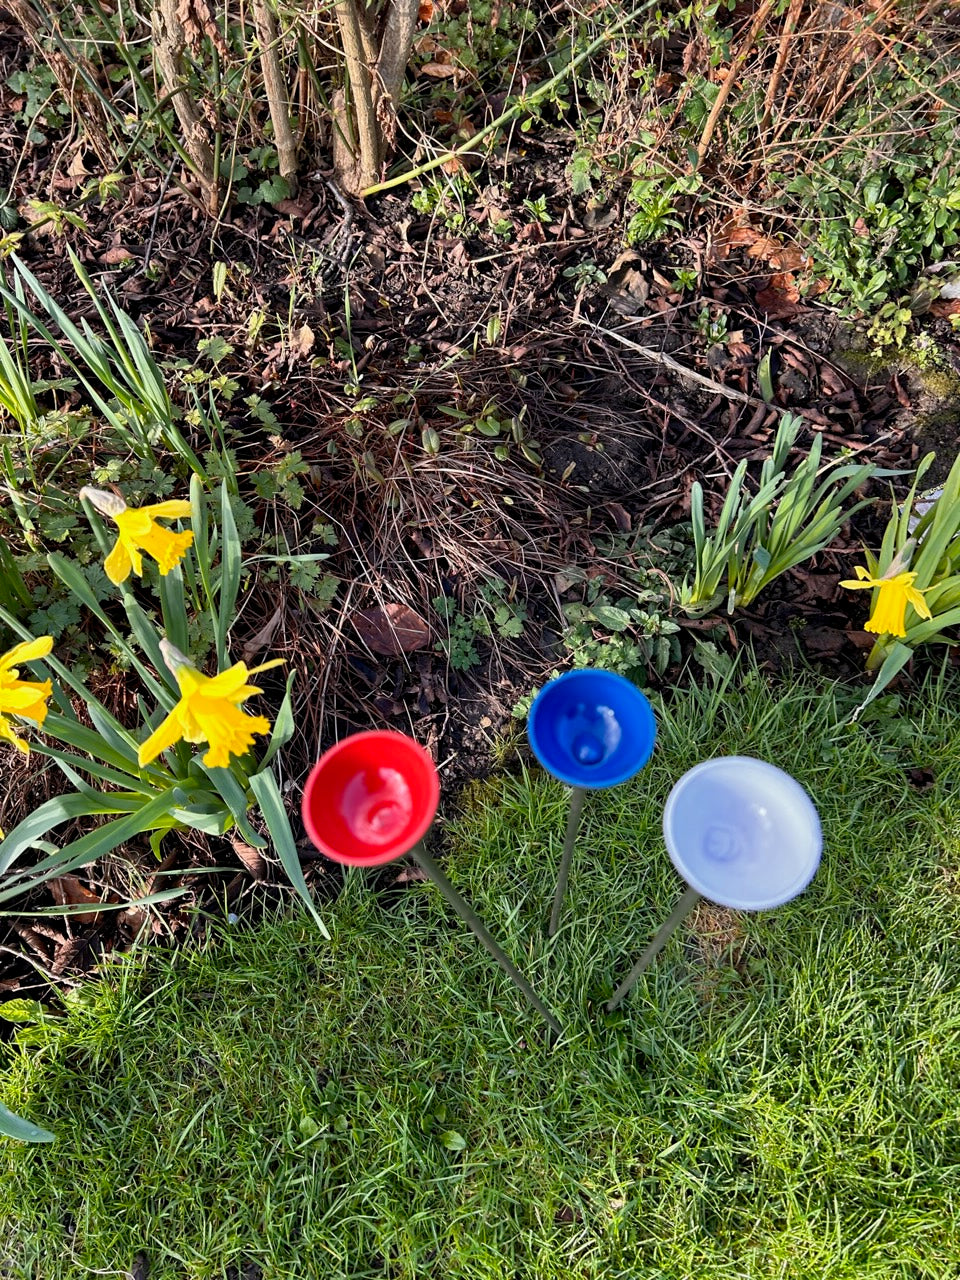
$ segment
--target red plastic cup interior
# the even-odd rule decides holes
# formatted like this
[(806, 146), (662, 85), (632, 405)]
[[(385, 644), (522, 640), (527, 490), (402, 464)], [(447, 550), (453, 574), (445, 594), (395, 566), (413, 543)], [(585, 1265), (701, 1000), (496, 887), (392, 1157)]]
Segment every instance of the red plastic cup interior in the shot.
[(307, 834), (319, 850), (331, 859), (348, 865), (371, 866), (394, 860), (410, 850), (429, 830), (439, 802), (439, 778), (432, 760), (424, 748), (405, 734), (389, 731), (370, 731), (350, 736), (323, 754), (310, 773), (303, 793), (302, 810)]

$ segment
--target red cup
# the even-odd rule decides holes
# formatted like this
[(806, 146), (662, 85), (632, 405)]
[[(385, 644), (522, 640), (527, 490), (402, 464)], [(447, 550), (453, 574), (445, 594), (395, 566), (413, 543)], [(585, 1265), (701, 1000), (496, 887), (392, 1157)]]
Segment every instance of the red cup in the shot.
[(420, 842), (433, 821), (439, 801), (439, 777), (429, 753), (411, 737), (395, 731), (368, 731), (349, 736), (322, 755), (307, 778), (302, 800), (302, 815), (308, 836), (321, 852), (338, 863), (359, 866), (375, 866), (399, 858)]

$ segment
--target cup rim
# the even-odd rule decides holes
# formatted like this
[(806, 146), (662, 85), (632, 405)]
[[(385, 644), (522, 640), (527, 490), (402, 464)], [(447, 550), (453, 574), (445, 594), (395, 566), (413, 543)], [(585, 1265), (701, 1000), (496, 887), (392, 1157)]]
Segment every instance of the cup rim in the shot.
[[(550, 775), (569, 786), (586, 790), (607, 789), (627, 781), (641, 771), (650, 760), (656, 744), (657, 732), (656, 718), (649, 700), (640, 688), (627, 678), (617, 673), (590, 667), (573, 668), (548, 681), (535, 697), (527, 716), (527, 733), (531, 748), (539, 763)], [(542, 708), (544, 695), (551, 693), (562, 683), (571, 683), (577, 679), (616, 685), (635, 701), (646, 723), (645, 728), (649, 736), (647, 748), (637, 763), (630, 762), (616, 774), (599, 781), (570, 770), (556, 768), (553, 762), (548, 762), (537, 728), (538, 703)]]
[[(700, 762), (685, 772), (672, 787), (664, 807), (662, 822), (664, 841), (673, 866), (686, 883), (708, 900), (735, 910), (748, 911), (764, 911), (786, 904), (805, 890), (813, 879), (819, 867), (823, 848), (822, 826), (819, 813), (810, 795), (798, 780), (777, 765), (761, 758), (737, 754), (716, 756)], [(736, 902), (730, 895), (717, 896), (716, 886), (709, 885), (686, 866), (671, 837), (671, 828), (676, 808), (682, 794), (693, 779), (723, 766), (744, 763), (776, 775), (779, 785), (790, 792), (812, 819), (811, 828), (816, 836), (815, 846), (805, 866), (786, 889), (771, 897), (745, 904), (742, 898)]]
[[(432, 758), (424, 746), (411, 736), (397, 730), (367, 730), (348, 735), (322, 753), (311, 769), (304, 784), (301, 800), (301, 815), (308, 837), (318, 850), (333, 861), (346, 865), (371, 867), (397, 860), (410, 851), (426, 834), (433, 822), (439, 802), (440, 790), (439, 774)], [(402, 744), (413, 758), (419, 757), (426, 766), (424, 777), (428, 785), (426, 805), (402, 850), (391, 849), (369, 857), (344, 853), (326, 840), (316, 827), (311, 810), (311, 799), (320, 779), (332, 761), (363, 742), (389, 740), (398, 745)]]

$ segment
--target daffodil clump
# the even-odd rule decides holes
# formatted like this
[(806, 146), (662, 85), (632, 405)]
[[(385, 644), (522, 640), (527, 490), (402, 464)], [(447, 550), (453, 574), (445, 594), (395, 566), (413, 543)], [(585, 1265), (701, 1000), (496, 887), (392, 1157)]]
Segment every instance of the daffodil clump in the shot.
[(960, 625), (960, 454), (936, 497), (920, 514), (914, 509), (920, 480), (935, 458), (931, 453), (922, 460), (907, 498), (900, 504), (894, 503), (878, 554), (865, 550), (866, 566), (855, 565), (856, 578), (843, 580), (840, 585), (849, 590), (872, 590), (871, 608), (864, 629), (877, 637), (867, 659), (867, 669), (878, 674), (864, 706), (882, 690), (906, 664), (920, 645), (931, 643), (956, 644), (956, 639), (948, 633)]
[[(275, 720), (247, 711), (243, 705), (263, 691), (250, 678), (281, 663), (276, 659), (251, 669), (243, 662), (230, 663), (226, 645), (241, 582), (242, 551), (226, 482), (219, 488), (219, 517), (213, 519), (199, 477), (193, 475), (189, 501), (175, 499), (135, 509), (114, 493), (84, 487), (81, 493), (111, 581), (118, 585), (143, 574), (145, 556), (155, 561), (161, 576), (158, 603), (164, 634), (158, 635), (151, 617), (127, 588), (120, 597), (133, 640), (94, 594), (76, 562), (57, 552), (48, 556), (49, 566), (103, 629), (157, 710), (139, 732), (120, 722), (71, 667), (55, 658), (51, 636), (35, 638), (1, 605), (0, 620), (22, 639), (0, 658), (0, 737), (25, 753), (30, 747), (15, 725), (34, 725), (32, 750), (57, 762), (77, 790), (53, 797), (0, 837), (0, 904), (17, 899), (53, 877), (79, 870), (144, 835), (159, 857), (161, 840), (171, 830), (191, 828), (215, 837), (235, 829), (244, 842), (258, 848), (273, 847), (293, 887), (301, 895), (321, 931), (328, 936), (305, 883), (287, 813), (270, 761), (293, 732), (290, 677)], [(205, 674), (187, 652), (190, 620), (204, 617), (216, 651), (214, 674)], [(59, 847), (48, 836), (61, 824), (89, 816), (100, 819), (92, 829)], [(54, 679), (27, 679), (21, 665), (45, 659)], [(77, 715), (72, 699), (54, 694), (56, 681), (85, 705), (85, 715)], [(54, 851), (22, 868), (17, 860), (39, 847)], [(108, 516), (118, 531), (112, 544), (98, 517)], [(142, 902), (177, 896), (181, 889), (160, 889)], [(257, 806), (270, 839), (247, 815)], [(191, 528), (179, 532), (162, 522), (190, 519)], [(259, 760), (253, 749), (258, 738), (267, 739)], [(198, 758), (179, 744), (205, 747)], [(189, 554), (192, 560), (186, 573), (174, 572)]]
[[(210, 768), (229, 768), (231, 757), (242, 757), (253, 747), (255, 736), (270, 734), (271, 724), (267, 717), (245, 713), (241, 704), (263, 690), (247, 682), (248, 676), (283, 664), (278, 658), (250, 670), (242, 661), (213, 676), (205, 675), (165, 637), (159, 641), (159, 651), (178, 684), (180, 699), (138, 749), (138, 765), (144, 768), (179, 741), (209, 745), (202, 762)], [(115, 494), (86, 487), (80, 492), (98, 511), (114, 520), (120, 532), (103, 565), (111, 581), (120, 585), (132, 572), (142, 576), (142, 552), (153, 556), (163, 576), (179, 563), (193, 542), (193, 532), (176, 533), (159, 525), (157, 520), (189, 517), (191, 502), (176, 500), (134, 509)], [(43, 727), (53, 686), (50, 680), (40, 682), (21, 679), (17, 664), (48, 657), (52, 651), (53, 637), (47, 636), (17, 644), (0, 658), (0, 736), (28, 754), (30, 745), (13, 730), (9, 716)]]

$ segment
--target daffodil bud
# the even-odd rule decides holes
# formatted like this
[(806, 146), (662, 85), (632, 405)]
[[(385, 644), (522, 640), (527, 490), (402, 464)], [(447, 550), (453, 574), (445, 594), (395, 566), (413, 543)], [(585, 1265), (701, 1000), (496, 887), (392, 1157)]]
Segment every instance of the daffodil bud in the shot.
[(185, 667), (191, 667), (195, 665), (165, 636), (160, 640), (159, 645), (164, 661), (171, 673), (176, 677), (178, 672)]
[(127, 505), (123, 498), (112, 492), (101, 490), (88, 486), (84, 486), (79, 493), (80, 500), (86, 499), (100, 514), (113, 518), (127, 510)]

